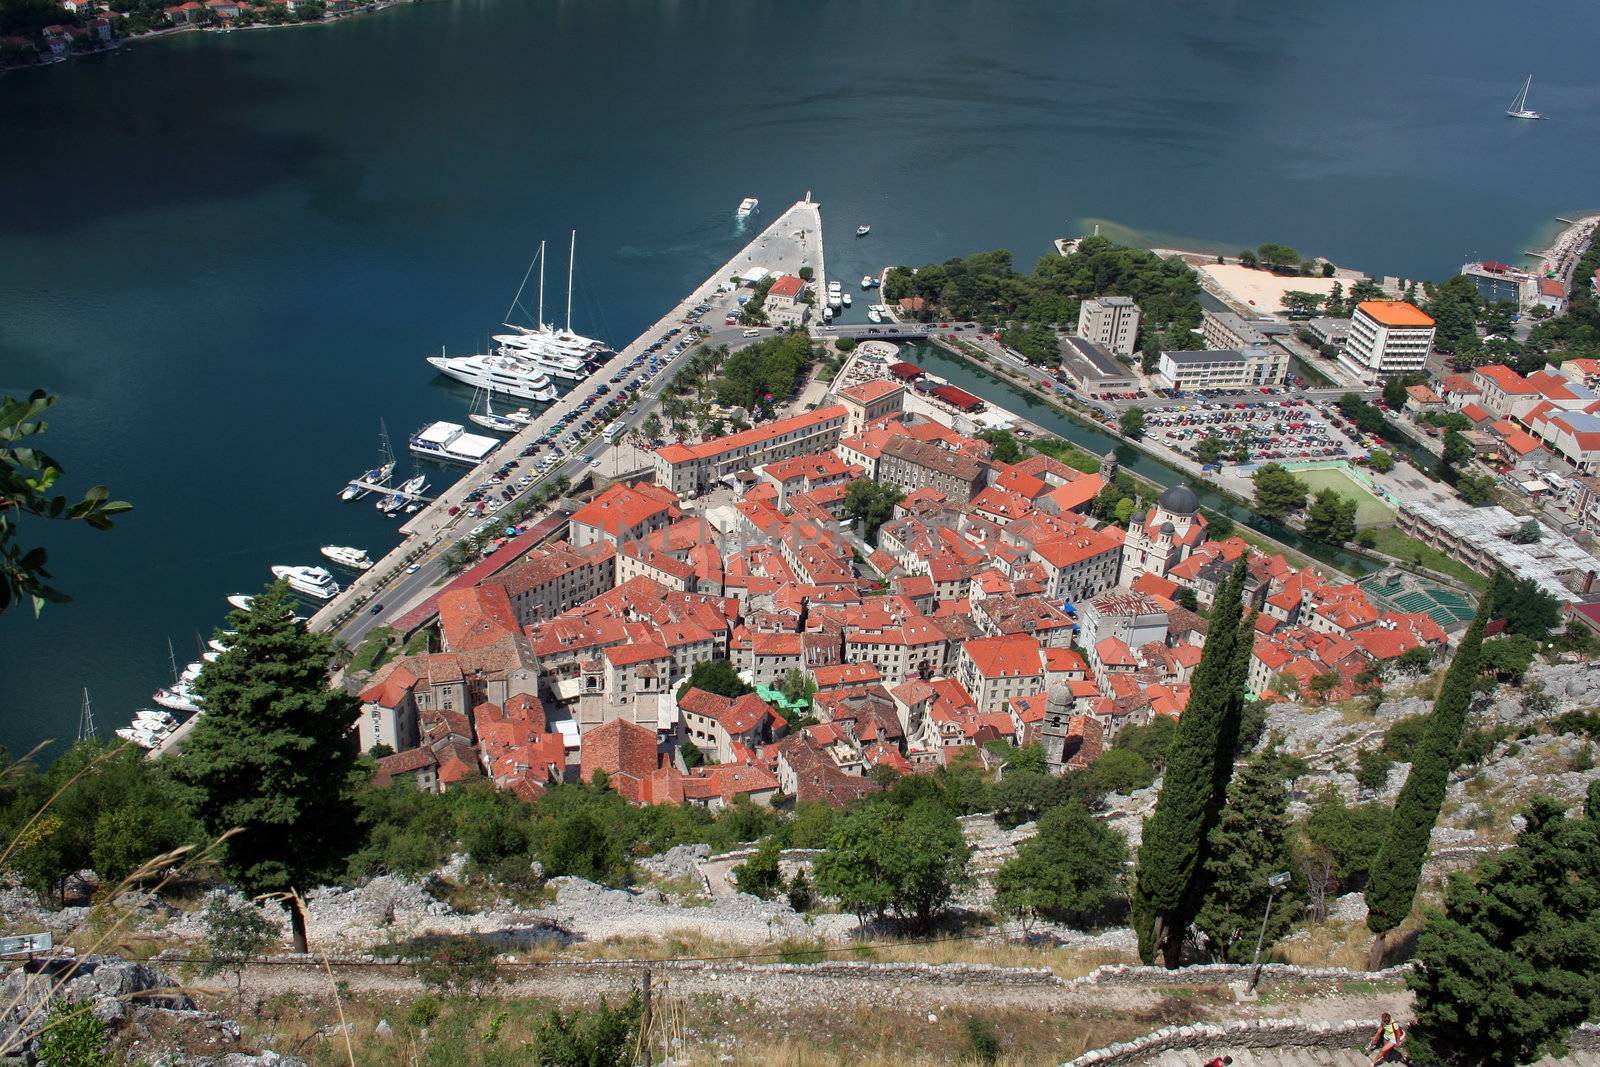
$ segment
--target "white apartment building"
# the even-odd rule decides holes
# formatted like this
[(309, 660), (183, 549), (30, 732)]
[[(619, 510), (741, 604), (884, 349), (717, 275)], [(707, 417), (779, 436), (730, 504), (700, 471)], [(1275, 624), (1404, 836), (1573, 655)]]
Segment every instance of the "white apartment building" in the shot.
[(1360, 302), (1353, 315), (1347, 343), (1339, 358), (1340, 365), (1366, 383), (1377, 384), (1387, 376), (1423, 370), (1432, 347), (1436, 321), (1407, 301), (1375, 301)]
[(1238, 390), (1281, 384), (1285, 379), (1288, 362), (1288, 352), (1276, 346), (1264, 346), (1214, 350), (1161, 352), (1156, 370), (1170, 387), (1182, 390)]
[(1141, 313), (1137, 304), (1130, 297), (1106, 296), (1084, 300), (1081, 304), (1077, 332), (1080, 337), (1099, 343), (1118, 355), (1131, 356), (1135, 350)]

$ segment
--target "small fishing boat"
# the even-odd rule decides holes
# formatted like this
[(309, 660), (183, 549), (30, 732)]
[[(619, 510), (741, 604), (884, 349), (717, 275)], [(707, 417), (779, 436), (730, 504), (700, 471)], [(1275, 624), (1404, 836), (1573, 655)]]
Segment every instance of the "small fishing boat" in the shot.
[(871, 226), (868, 224), (864, 224), (857, 227), (855, 233), (858, 238), (867, 236), (871, 230)]

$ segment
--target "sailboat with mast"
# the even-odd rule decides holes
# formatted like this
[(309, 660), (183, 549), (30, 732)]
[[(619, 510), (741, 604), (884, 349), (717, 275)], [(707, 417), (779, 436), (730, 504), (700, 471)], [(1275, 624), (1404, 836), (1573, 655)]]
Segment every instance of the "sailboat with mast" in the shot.
[(1531, 84), (1531, 73), (1527, 79), (1523, 88), (1506, 111), (1507, 116), (1527, 120), (1539, 120), (1543, 117), (1541, 113), (1527, 107), (1527, 99)]
[(536, 326), (530, 327), (504, 323), (511, 333), (493, 335), (494, 346), (489, 353), (462, 357), (430, 356), (426, 360), (442, 374), (471, 385), (519, 399), (548, 402), (555, 397), (551, 376), (579, 382), (590, 375), (610, 350), (603, 342), (576, 334), (572, 329), (572, 304), (576, 233), (572, 232), (569, 248), (569, 264), (565, 327), (558, 329), (543, 321), (545, 246), (543, 241), (520, 286), (505, 317), (512, 319), (535, 263), (539, 268)]
[(351, 481), (340, 493), (340, 500), (351, 501), (363, 498), (372, 491), (368, 486), (375, 485), (387, 485), (395, 470), (396, 463), (384, 420), (380, 418), (380, 463), (378, 467), (368, 470), (356, 479)]
[(534, 419), (533, 413), (526, 407), (520, 407), (513, 411), (504, 413), (495, 413), (492, 409), (492, 398), (493, 390), (482, 390), (483, 409), (480, 413), (477, 409), (477, 394), (475, 394), (473, 404), (468, 416), (473, 423), (499, 433), (514, 434), (527, 427)]

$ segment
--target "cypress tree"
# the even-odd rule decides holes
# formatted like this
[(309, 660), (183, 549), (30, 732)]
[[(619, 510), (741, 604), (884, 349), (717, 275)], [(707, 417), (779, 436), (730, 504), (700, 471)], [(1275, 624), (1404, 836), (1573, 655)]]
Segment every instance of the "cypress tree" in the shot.
[(1264, 944), (1270, 945), (1286, 934), (1298, 911), (1300, 895), (1297, 885), (1275, 895), (1267, 882), (1273, 873), (1292, 870), (1285, 762), (1275, 750), (1267, 750), (1247, 760), (1228, 790), (1227, 803), (1211, 833), (1204, 868), (1208, 887), (1194, 924), (1204, 936), (1209, 954), (1218, 962), (1245, 963), (1251, 960), (1270, 896), (1275, 898)]
[(231, 613), (229, 623), (237, 632), (226, 652), (205, 667), (195, 686), (206, 708), (172, 764), (173, 777), (187, 787), (195, 814), (212, 838), (236, 830), (224, 843), (220, 861), (229, 879), (249, 894), (281, 893), (289, 913), (296, 951), (306, 952), (305, 917), (296, 896), (340, 868), (357, 823), (351, 792), (356, 753), (353, 729), (361, 710), (357, 698), (327, 684), (332, 648), (328, 636), (309, 632), (292, 617), (292, 598), (281, 580), (256, 597), (250, 610)]
[(1454, 769), (1474, 682), (1480, 670), (1482, 635), (1492, 608), (1490, 597), (1485, 596), (1449, 667), (1424, 732), (1413, 753), (1413, 764), (1393, 810), (1383, 845), (1375, 858), (1365, 896), (1368, 909), (1367, 926), (1376, 936), (1369, 955), (1369, 969), (1381, 967), (1388, 935), (1412, 910), (1431, 835), (1447, 791), (1450, 772)]
[(1202, 658), (1191, 680), (1190, 696), (1167, 759), (1163, 784), (1153, 814), (1145, 825), (1137, 868), (1133, 915), (1143, 957), (1151, 961), (1158, 951), (1169, 968), (1179, 965), (1185, 931), (1203, 896), (1199, 891), (1205, 844), (1220, 811), (1231, 769), (1242, 699), (1241, 663), (1247, 668), (1252, 634), (1242, 628), (1241, 605), (1246, 573), (1244, 556), (1219, 588)]

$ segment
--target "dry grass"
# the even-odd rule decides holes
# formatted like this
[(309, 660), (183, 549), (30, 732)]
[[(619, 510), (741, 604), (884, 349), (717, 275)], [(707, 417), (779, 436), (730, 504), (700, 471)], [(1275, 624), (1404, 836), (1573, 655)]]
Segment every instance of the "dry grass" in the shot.
[(912, 962), (934, 964), (951, 963), (978, 964), (1015, 968), (1047, 968), (1063, 979), (1082, 977), (1103, 964), (1129, 964), (1139, 962), (1133, 954), (1101, 949), (1091, 950), (1046, 947), (984, 940), (926, 944), (908, 943), (872, 949), (866, 958), (879, 962)]

